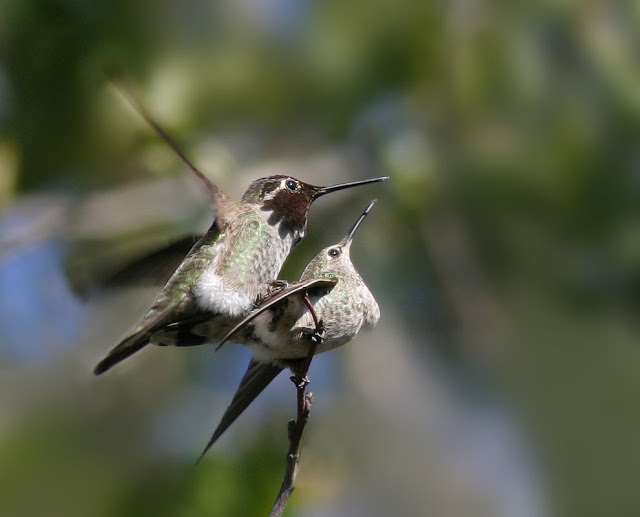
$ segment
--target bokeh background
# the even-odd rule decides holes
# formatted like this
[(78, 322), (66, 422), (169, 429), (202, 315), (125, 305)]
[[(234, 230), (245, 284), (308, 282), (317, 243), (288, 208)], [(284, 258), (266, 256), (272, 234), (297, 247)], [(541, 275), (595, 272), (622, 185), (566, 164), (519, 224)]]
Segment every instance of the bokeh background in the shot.
[(287, 514), (307, 517), (412, 515), (506, 517), (640, 515), (640, 331), (637, 315), (640, 298), (640, 10), (635, 2), (588, 1), (492, 2), (477, 0), (432, 1), (194, 0), (6, 0), (0, 3), (0, 514), (4, 516), (267, 516), (283, 475), (287, 420), (294, 415), (295, 392), (284, 375), (249, 409), (197, 467), (193, 464), (231, 397), (249, 357), (237, 344), (221, 350), (150, 348), (99, 379), (90, 374), (94, 363), (129, 330), (156, 294), (153, 288), (100, 289), (100, 278), (139, 253), (183, 234), (206, 230), (211, 218), (204, 190), (169, 149), (139, 118), (105, 78), (104, 68), (119, 67), (159, 122), (175, 136), (191, 159), (227, 192), (238, 198), (251, 179), (283, 172), (318, 185), (388, 174), (392, 181), (323, 198), (311, 210), (308, 238), (293, 253), (281, 276), (294, 280), (317, 250), (340, 239), (371, 198), (380, 199), (352, 246), (352, 259), (379, 301), (383, 316), (375, 331), (315, 360), (310, 371), (315, 402), (304, 442), (301, 471)]

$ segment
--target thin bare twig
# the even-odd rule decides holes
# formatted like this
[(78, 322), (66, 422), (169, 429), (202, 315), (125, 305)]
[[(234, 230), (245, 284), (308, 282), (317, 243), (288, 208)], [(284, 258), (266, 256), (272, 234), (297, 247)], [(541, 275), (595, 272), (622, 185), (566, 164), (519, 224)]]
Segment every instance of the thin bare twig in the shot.
[(312, 339), (306, 358), (291, 371), (295, 374), (290, 377), (297, 390), (297, 419), (289, 421), (288, 426), (289, 448), (287, 453), (286, 470), (278, 495), (270, 513), (270, 517), (281, 517), (287, 504), (291, 494), (295, 488), (295, 480), (297, 473), (300, 454), (299, 450), (303, 433), (308, 420), (312, 403), (313, 394), (305, 391), (309, 381), (307, 376), (309, 368), (317, 347), (320, 342), (323, 327), (322, 320), (318, 320), (312, 305), (306, 294), (304, 300), (311, 313), (316, 326), (316, 331)]

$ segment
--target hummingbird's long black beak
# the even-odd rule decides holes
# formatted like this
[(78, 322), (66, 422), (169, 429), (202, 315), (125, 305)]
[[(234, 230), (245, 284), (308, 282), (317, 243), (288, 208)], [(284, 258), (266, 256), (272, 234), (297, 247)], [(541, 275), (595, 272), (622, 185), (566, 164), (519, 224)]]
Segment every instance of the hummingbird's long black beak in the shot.
[(380, 177), (364, 180), (350, 182), (328, 186), (312, 186), (314, 192), (313, 199), (316, 199), (321, 196), (329, 193), (349, 188), (366, 184), (380, 182), (388, 180), (389, 179), (388, 175), (383, 177)]
[(371, 210), (377, 201), (375, 198), (368, 206), (355, 223), (343, 240), (343, 246), (348, 246), (352, 240), (358, 228), (362, 222)]

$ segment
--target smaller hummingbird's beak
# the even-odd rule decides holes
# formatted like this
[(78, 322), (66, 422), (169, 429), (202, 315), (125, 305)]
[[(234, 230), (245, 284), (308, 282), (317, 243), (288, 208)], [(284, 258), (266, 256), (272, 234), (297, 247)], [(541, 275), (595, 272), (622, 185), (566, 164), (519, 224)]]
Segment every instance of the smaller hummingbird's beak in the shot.
[(348, 247), (350, 244), (358, 228), (362, 222), (371, 210), (377, 201), (375, 198), (371, 202), (352, 227), (341, 243), (342, 247)]
[(313, 190), (313, 198), (314, 200), (323, 195), (333, 192), (349, 188), (366, 184), (385, 181), (389, 179), (388, 175), (383, 177), (381, 177), (364, 180), (350, 182), (328, 186), (321, 187), (315, 186), (311, 186)]

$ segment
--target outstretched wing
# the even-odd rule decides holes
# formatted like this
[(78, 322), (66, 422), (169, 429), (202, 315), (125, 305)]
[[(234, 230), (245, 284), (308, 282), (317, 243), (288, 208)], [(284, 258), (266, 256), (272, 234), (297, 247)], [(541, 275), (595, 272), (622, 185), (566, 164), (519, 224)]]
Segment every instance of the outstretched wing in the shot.
[(262, 313), (282, 301), (290, 297), (300, 293), (306, 293), (317, 296), (322, 296), (331, 291), (338, 281), (337, 278), (332, 277), (330, 278), (318, 278), (292, 283), (280, 290), (276, 293), (265, 300), (254, 310), (233, 327), (222, 339), (216, 350), (218, 349), (237, 332)]
[(252, 359), (231, 402), (201, 455), (198, 461), (200, 461), (207, 451), (237, 418), (250, 404), (270, 383), (284, 368), (271, 364), (260, 363)]

